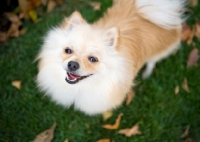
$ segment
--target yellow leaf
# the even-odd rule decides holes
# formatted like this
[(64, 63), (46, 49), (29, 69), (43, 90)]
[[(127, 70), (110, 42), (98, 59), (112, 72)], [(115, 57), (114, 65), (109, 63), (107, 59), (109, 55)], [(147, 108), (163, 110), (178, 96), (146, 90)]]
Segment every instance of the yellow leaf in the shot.
[(16, 81), (12, 81), (12, 86), (13, 86), (20, 90), (21, 88), (21, 81), (19, 80), (14, 80)]
[(119, 134), (123, 134), (127, 137), (129, 137), (133, 135), (136, 135), (141, 134), (141, 131), (137, 129), (139, 129), (138, 123), (136, 124), (131, 128), (128, 128), (119, 130)]
[(36, 11), (32, 10), (31, 9), (28, 13), (29, 16), (33, 22), (36, 22), (37, 20), (37, 15)]
[(121, 118), (123, 115), (124, 114), (120, 113), (117, 118), (114, 124), (113, 125), (109, 124), (106, 124), (102, 126), (102, 127), (106, 129), (113, 130), (118, 129), (118, 128), (120, 124)]
[(68, 138), (64, 140), (66, 141), (63, 142), (69, 142), (69, 139)]
[(103, 114), (103, 120), (105, 121), (110, 118), (113, 114), (113, 112), (112, 111), (108, 111), (104, 113)]

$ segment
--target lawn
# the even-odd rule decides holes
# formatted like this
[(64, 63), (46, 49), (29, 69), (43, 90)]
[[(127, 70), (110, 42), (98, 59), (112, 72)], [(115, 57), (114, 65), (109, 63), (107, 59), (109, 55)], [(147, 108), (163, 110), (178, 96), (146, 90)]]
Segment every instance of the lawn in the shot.
[[(194, 38), (193, 44), (188, 46), (184, 41), (182, 46), (178, 52), (167, 59), (157, 64), (156, 68), (151, 77), (146, 80), (141, 80), (141, 73), (136, 79), (136, 85), (134, 88), (136, 94), (131, 104), (127, 106), (124, 104), (118, 109), (113, 112), (113, 116), (104, 123), (101, 115), (95, 116), (87, 116), (80, 112), (73, 109), (73, 107), (66, 109), (52, 102), (49, 98), (44, 96), (44, 93), (39, 91), (36, 85), (35, 80), (37, 73), (37, 63), (33, 62), (42, 44), (42, 39), (48, 30), (60, 22), (65, 16), (69, 16), (74, 10), (78, 10), (88, 22), (92, 22), (99, 18), (107, 8), (112, 5), (112, 0), (102, 0), (101, 10), (96, 11), (88, 4), (88, 0), (81, 1), (77, 0), (66, 0), (61, 6), (56, 8), (53, 12), (43, 15), (39, 23), (35, 24), (29, 21), (25, 21), (24, 25), (27, 30), (26, 34), (18, 38), (14, 38), (0, 44), (0, 142), (29, 142), (33, 140), (37, 134), (48, 128), (56, 121), (57, 125), (53, 142), (63, 142), (67, 137), (70, 142), (94, 142), (103, 138), (108, 138), (116, 142), (175, 142), (182, 141), (181, 135), (189, 124), (190, 128), (188, 137), (192, 138), (194, 142), (200, 142), (200, 65), (198, 60), (198, 66), (187, 68), (186, 66), (189, 53), (195, 47), (200, 48), (200, 41)], [(130, 137), (118, 134), (119, 129), (130, 127), (137, 123), (138, 121), (141, 133), (143, 134)], [(103, 129), (102, 125), (108, 123), (113, 123), (119, 113), (123, 113), (122, 119), (118, 130), (109, 130)], [(193, 12), (188, 20), (188, 24), (194, 24), (196, 20), (200, 20), (200, 3), (197, 7), (191, 8)], [(20, 91), (12, 86), (11, 82), (15, 80), (22, 80), (22, 85)], [(182, 81), (187, 77), (190, 92), (188, 93), (182, 89)], [(180, 88), (179, 93), (175, 96), (174, 89), (178, 84)]]

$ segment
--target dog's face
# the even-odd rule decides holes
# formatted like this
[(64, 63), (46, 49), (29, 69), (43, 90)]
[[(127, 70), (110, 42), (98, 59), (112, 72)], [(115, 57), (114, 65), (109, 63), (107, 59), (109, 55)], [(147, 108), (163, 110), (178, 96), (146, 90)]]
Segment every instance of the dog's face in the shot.
[(70, 84), (74, 84), (92, 77), (99, 73), (106, 68), (108, 68), (109, 64), (112, 64), (112, 61), (109, 61), (112, 55), (116, 53), (116, 49), (118, 37), (118, 29), (115, 27), (109, 29), (104, 31), (98, 29), (93, 27), (84, 21), (81, 16), (78, 12), (74, 12), (68, 19), (66, 19), (61, 27), (65, 29), (66, 31), (66, 43), (64, 48), (63, 46), (62, 57), (62, 62), (64, 70), (66, 70), (66, 81)]

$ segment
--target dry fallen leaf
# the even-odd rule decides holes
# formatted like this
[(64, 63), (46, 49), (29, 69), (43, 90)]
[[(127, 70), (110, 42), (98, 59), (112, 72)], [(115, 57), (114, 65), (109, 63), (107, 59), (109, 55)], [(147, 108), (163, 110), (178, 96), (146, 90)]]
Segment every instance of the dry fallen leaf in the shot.
[(56, 6), (56, 2), (53, 0), (49, 0), (47, 6), (47, 12), (51, 12)]
[(28, 15), (33, 22), (36, 22), (38, 18), (37, 14), (35, 10), (30, 10), (28, 13)]
[(17, 22), (21, 21), (20, 20), (19, 16), (15, 14), (10, 12), (6, 12), (5, 14), (6, 16), (9, 20), (10, 21), (14, 23)]
[(175, 89), (175, 94), (177, 95), (179, 92), (179, 86), (176, 86)]
[(26, 0), (18, 0), (19, 6), (19, 7), (21, 11), (27, 19), (28, 15), (28, 14), (27, 11), (28, 13), (27, 7), (28, 9), (28, 1)]
[(198, 48), (194, 48), (190, 53), (187, 61), (187, 67), (196, 66), (197, 64), (197, 62), (199, 58), (198, 52)]
[(184, 23), (182, 27), (182, 32), (181, 39), (182, 41), (186, 41), (188, 38), (191, 32), (191, 30), (190, 26), (185, 23)]
[(95, 142), (111, 142), (110, 139), (101, 139), (97, 141)]
[(0, 32), (0, 42), (3, 42), (7, 40), (7, 33), (5, 32)]
[(140, 132), (142, 131), (138, 130), (139, 128), (138, 124), (139, 125), (138, 123), (136, 124), (131, 128), (128, 128), (119, 130), (119, 134), (123, 134), (127, 137), (129, 137), (133, 135), (137, 135), (142, 133)]
[(57, 5), (61, 5), (63, 1), (64, 0), (55, 0)]
[(194, 7), (198, 5), (198, 0), (189, 0), (189, 1), (192, 7), (193, 6)]
[(182, 41), (186, 41), (189, 46), (192, 42), (192, 40), (194, 36), (195, 29), (193, 28), (192, 30), (190, 26), (185, 23), (184, 23), (182, 27), (182, 32), (181, 39)]
[(120, 124), (121, 118), (123, 115), (124, 114), (120, 113), (117, 118), (114, 124), (113, 125), (109, 124), (106, 124), (102, 126), (102, 127), (106, 129), (113, 130), (118, 129), (118, 128)]
[(54, 131), (56, 127), (56, 123), (55, 123), (51, 126), (52, 127), (44, 131), (37, 135), (33, 142), (51, 142), (54, 136)]
[(105, 111), (107, 112), (103, 113), (103, 120), (105, 121), (110, 118), (113, 114), (113, 112), (111, 111)]
[(27, 10), (30, 11), (35, 9), (42, 4), (42, 0), (28, 0), (28, 5)]
[(12, 81), (12, 86), (13, 86), (20, 90), (21, 88), (21, 81), (19, 80), (14, 80), (16, 81)]
[(188, 136), (190, 126), (188, 125), (186, 129), (181, 136), (181, 138), (186, 138), (184, 137)]
[(195, 35), (200, 41), (200, 22), (197, 22), (195, 25)]
[(188, 85), (187, 78), (184, 78), (184, 80), (182, 84), (182, 88), (188, 93), (190, 92)]
[(193, 139), (192, 138), (188, 138), (182, 141), (180, 142), (193, 142)]
[(69, 139), (68, 138), (64, 140), (66, 141), (63, 142), (69, 142)]
[(192, 43), (195, 32), (195, 31), (194, 27), (191, 32), (187, 41), (187, 45), (191, 45), (191, 43)]
[(91, 5), (94, 9), (95, 10), (100, 10), (101, 4), (100, 2), (90, 2), (89, 5), (90, 3), (90, 7)]
[(117, 3), (119, 1), (117, 0), (113, 0), (113, 4)]
[(132, 88), (129, 93), (127, 95), (126, 101), (126, 105), (129, 105), (130, 104), (132, 100), (135, 95), (135, 93)]
[(26, 29), (21, 29), (19, 32), (20, 35), (24, 35), (26, 31)]

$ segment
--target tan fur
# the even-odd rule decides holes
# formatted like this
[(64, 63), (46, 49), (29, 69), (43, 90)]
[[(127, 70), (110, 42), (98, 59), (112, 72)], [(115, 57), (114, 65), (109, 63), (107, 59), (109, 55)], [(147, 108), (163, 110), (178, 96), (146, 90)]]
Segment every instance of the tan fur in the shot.
[(94, 63), (91, 63), (88, 59), (88, 57), (84, 57), (86, 58), (81, 59), (81, 61), (79, 62), (82, 66), (83, 69), (89, 71), (93, 72), (94, 70), (95, 72), (98, 66), (98, 62)]
[(68, 54), (64, 53), (66, 52), (64, 50), (62, 54), (62, 59), (63, 61), (68, 59), (74, 55), (74, 53)]
[(68, 26), (70, 19), (71, 21), (71, 18), (75, 16), (79, 18), (80, 19), (82, 20), (80, 21), (82, 24), (85, 23), (85, 20), (84, 20), (79, 12), (75, 11), (75, 13), (74, 11), (72, 15), (71, 13), (71, 16), (67, 18), (63, 21), (59, 27), (63, 28), (67, 27), (67, 24)]
[(120, 32), (120, 36), (117, 49), (122, 53), (123, 53), (125, 57), (129, 58), (130, 60), (134, 61), (134, 77), (141, 68), (147, 61), (155, 56), (160, 54), (166, 51), (172, 45), (178, 41), (180, 40), (181, 31), (180, 27), (177, 27), (177, 29), (171, 30), (167, 30), (156, 25), (142, 18), (142, 15), (138, 14), (135, 6), (135, 2), (133, 1), (127, 0), (122, 0), (117, 2), (114, 6), (110, 8), (103, 18), (102, 18), (93, 25), (96, 27), (100, 27), (106, 29), (116, 26), (119, 28)]

